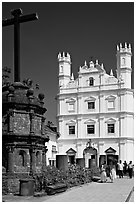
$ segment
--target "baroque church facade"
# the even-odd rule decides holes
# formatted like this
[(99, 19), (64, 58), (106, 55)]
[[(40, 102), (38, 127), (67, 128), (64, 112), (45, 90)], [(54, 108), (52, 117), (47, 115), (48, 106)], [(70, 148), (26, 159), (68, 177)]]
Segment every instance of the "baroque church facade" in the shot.
[(76, 80), (71, 72), (71, 58), (69, 53), (59, 53), (58, 57), (59, 69), (59, 90), (57, 96), (57, 114), (58, 130), (60, 134), (58, 141), (58, 155), (67, 155), (69, 163), (74, 163), (83, 159), (84, 159), (86, 167), (94, 163), (99, 167), (105, 161), (108, 165), (111, 162), (116, 163), (120, 159), (129, 162), (130, 160), (134, 161), (134, 120), (134, 93), (132, 88), (131, 90), (131, 74), (132, 70), (131, 63), (132, 53), (130, 44), (123, 44), (117, 45), (116, 55), (117, 65), (117, 77), (114, 76), (112, 70), (107, 74), (103, 64), (100, 65), (96, 59), (96, 62), (90, 61), (87, 65), (87, 62), (79, 68), (78, 76)]

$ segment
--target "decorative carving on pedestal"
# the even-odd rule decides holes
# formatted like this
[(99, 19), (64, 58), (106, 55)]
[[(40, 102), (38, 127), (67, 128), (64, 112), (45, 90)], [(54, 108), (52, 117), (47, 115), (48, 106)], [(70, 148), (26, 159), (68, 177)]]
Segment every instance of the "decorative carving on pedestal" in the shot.
[(29, 150), (30, 158), (30, 172), (29, 173), (31, 176), (35, 173), (36, 169), (36, 151), (32, 146)]
[(14, 147), (12, 146), (7, 146), (6, 148), (8, 152), (8, 161), (7, 172), (10, 173), (14, 173)]
[(44, 129), (45, 121), (45, 117), (42, 117), (41, 122), (41, 134), (44, 135)]
[(7, 112), (8, 118), (8, 122), (9, 120), (8, 125), (8, 131), (9, 133), (13, 133), (14, 129), (14, 110), (13, 109), (9, 109), (8, 114)]
[(33, 135), (34, 133), (34, 121), (35, 115), (34, 111), (32, 111), (29, 113), (30, 119), (30, 134)]

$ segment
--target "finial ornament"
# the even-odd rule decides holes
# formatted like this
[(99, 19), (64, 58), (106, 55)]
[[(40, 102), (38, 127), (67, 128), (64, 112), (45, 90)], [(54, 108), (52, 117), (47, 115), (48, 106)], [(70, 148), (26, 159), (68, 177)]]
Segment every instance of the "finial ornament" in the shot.
[(58, 58), (58, 60), (61, 56), (61, 53), (59, 51)]
[(129, 50), (131, 53), (131, 44), (129, 44)]
[(67, 52), (67, 57), (70, 58), (70, 54), (68, 53)]
[(120, 42), (120, 49), (122, 49), (122, 44)]
[(104, 68), (104, 66), (102, 62), (101, 67), (103, 70)]
[(111, 68), (110, 75), (111, 76), (113, 76), (113, 72)]
[(125, 48), (127, 48), (127, 43), (125, 41)]
[(98, 60), (96, 60), (96, 65), (98, 65)]
[(74, 76), (72, 72), (71, 80), (74, 81)]
[(87, 66), (87, 62), (85, 61), (84, 65)]
[(117, 44), (117, 51), (119, 51), (119, 46)]

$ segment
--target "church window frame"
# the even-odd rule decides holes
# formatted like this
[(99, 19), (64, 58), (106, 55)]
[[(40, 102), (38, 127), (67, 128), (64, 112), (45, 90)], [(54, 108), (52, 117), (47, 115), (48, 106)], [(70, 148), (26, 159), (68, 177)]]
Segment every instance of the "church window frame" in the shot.
[(76, 121), (75, 120), (71, 120), (66, 123), (66, 124), (68, 127), (68, 133), (66, 134), (71, 135), (75, 135), (76, 133)]
[(66, 100), (66, 102), (68, 105), (68, 112), (75, 112), (75, 104), (76, 100), (74, 98), (70, 98)]
[(92, 119), (89, 119), (85, 121), (84, 124), (86, 124), (86, 134), (89, 135), (95, 135), (96, 123), (96, 121)]
[(111, 118), (106, 121), (107, 125), (107, 134), (110, 135), (115, 135), (116, 131), (115, 133), (116, 128), (115, 130), (116, 124), (116, 120), (113, 118)]
[(74, 102), (70, 102), (69, 104), (68, 102), (68, 110), (69, 112), (73, 112), (75, 109), (75, 103)]
[(69, 135), (75, 135), (75, 125), (69, 125)]
[(91, 77), (89, 79), (89, 86), (94, 86), (94, 79), (95, 78)]
[(115, 101), (116, 97), (112, 95), (111, 95), (106, 98), (107, 102), (107, 107), (108, 111), (113, 110), (115, 110)]
[(88, 101), (88, 110), (94, 110), (95, 108), (95, 101)]
[(64, 69), (63, 65), (60, 65), (60, 73), (63, 73), (63, 67)]
[(126, 60), (124, 56), (121, 60), (121, 65), (124, 66), (126, 62)]
[(87, 124), (87, 134), (95, 134), (95, 125), (93, 124)]
[(85, 102), (87, 102), (87, 110), (89, 111), (93, 111), (97, 108), (95, 106), (96, 104), (95, 102), (96, 100), (97, 99), (91, 96), (89, 97), (86, 99), (85, 98)]
[(109, 123), (108, 125), (107, 123), (107, 128), (108, 134), (114, 134), (115, 132), (115, 124), (113, 123)]

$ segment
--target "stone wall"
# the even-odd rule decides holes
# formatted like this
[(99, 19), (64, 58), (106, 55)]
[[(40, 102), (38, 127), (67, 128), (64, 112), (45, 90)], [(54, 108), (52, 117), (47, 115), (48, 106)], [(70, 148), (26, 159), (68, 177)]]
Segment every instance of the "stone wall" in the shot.
[(24, 173), (20, 174), (22, 173), (11, 175), (4, 173), (2, 176), (2, 193), (3, 195), (11, 193), (16, 194), (20, 193), (19, 192), (19, 187), (20, 183), (19, 180), (22, 179), (30, 178), (28, 174), (22, 174)]

